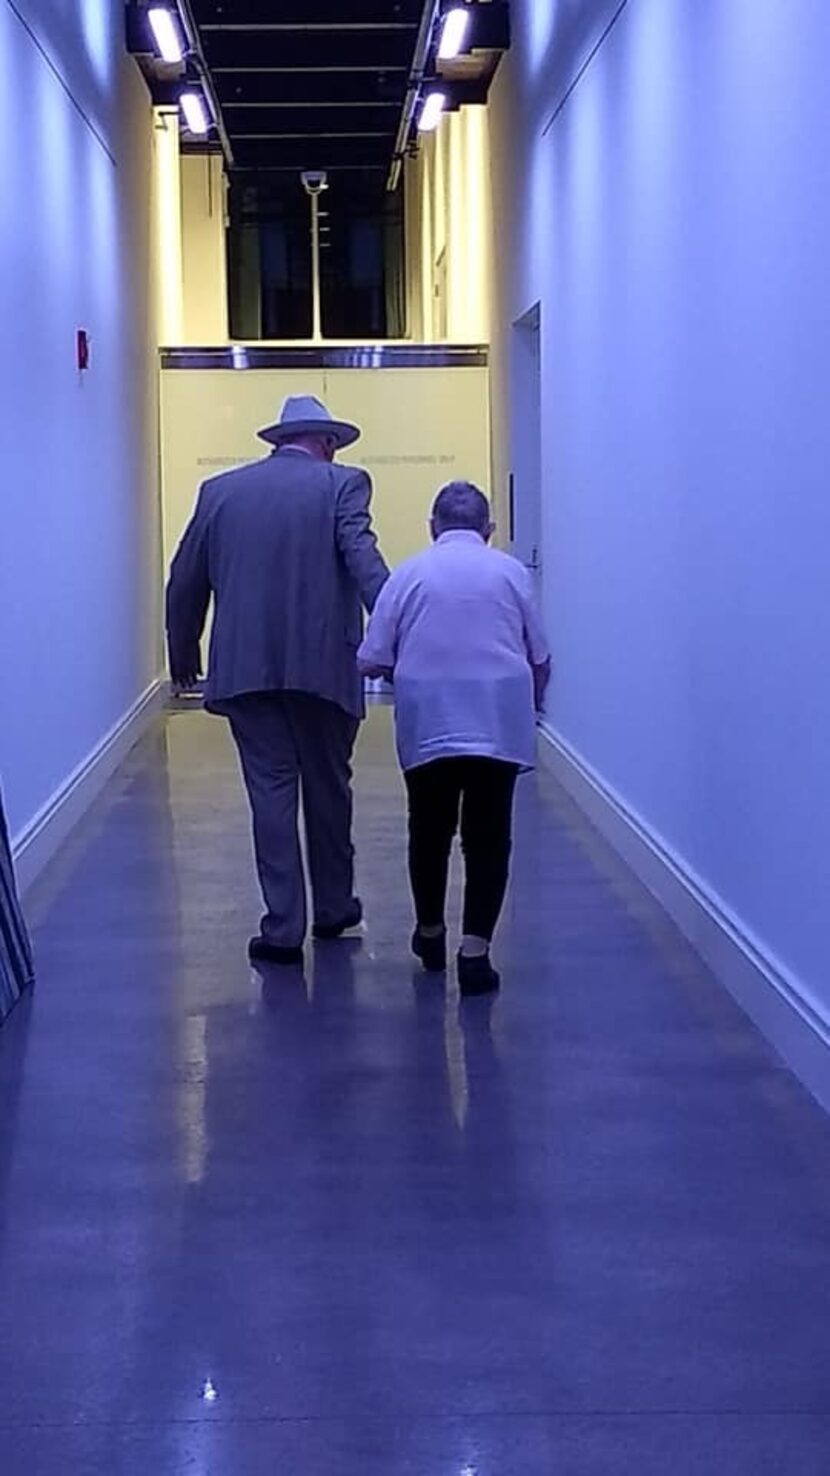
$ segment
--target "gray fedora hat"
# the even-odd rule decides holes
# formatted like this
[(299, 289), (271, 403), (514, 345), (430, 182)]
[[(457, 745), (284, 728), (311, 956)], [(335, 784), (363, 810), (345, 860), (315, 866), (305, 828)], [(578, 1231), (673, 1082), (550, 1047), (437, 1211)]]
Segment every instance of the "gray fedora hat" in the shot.
[(352, 424), (334, 419), (324, 404), (314, 396), (288, 396), (283, 403), (279, 421), (258, 431), (259, 438), (273, 445), (278, 446), (293, 437), (308, 435), (330, 436), (336, 441), (337, 447), (341, 449), (355, 442), (361, 434), (359, 428)]

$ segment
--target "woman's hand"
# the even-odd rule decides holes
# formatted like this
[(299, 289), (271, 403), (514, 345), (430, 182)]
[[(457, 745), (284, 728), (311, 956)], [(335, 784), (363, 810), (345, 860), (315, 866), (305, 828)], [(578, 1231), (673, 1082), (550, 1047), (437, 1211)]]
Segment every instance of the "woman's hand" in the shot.
[(373, 666), (363, 662), (358, 662), (358, 667), (359, 673), (363, 678), (371, 680), (377, 680), (381, 679), (387, 682), (391, 683), (393, 679), (393, 672), (391, 668)]
[(532, 667), (534, 690), (534, 700), (537, 713), (542, 714), (544, 710), (544, 701), (551, 676), (551, 661), (550, 656), (545, 662)]

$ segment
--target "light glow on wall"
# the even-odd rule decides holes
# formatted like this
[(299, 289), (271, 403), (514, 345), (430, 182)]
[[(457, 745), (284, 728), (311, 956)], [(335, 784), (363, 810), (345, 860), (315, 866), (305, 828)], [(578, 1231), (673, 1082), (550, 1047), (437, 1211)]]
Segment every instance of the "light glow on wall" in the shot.
[(108, 84), (112, 78), (113, 58), (113, 41), (112, 32), (114, 11), (108, 0), (80, 0), (79, 8), (79, 19), (84, 46), (96, 80), (100, 84)]
[(531, 78), (537, 75), (550, 51), (553, 40), (558, 0), (533, 0), (533, 3), (521, 8), (516, 19), (517, 23), (524, 21), (527, 28), (526, 44)]
[[(77, 134), (67, 124), (65, 94), (55, 83), (53, 74), (45, 67), (36, 71), (32, 80), (36, 88), (36, 99), (29, 95), (29, 112), (30, 128), (42, 161), (43, 175), (32, 195), (32, 214), (45, 229), (47, 239), (59, 243), (72, 217), (73, 207), (77, 209)], [(64, 296), (68, 290), (67, 277), (71, 261), (70, 255), (57, 248), (51, 263), (52, 270), (43, 272), (43, 294), (56, 292)]]

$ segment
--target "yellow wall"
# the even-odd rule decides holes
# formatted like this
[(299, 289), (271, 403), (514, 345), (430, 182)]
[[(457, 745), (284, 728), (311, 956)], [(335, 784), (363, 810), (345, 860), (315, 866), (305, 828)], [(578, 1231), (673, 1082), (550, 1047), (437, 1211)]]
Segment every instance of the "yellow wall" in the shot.
[[(490, 146), (488, 112), (485, 106), (470, 106), (445, 116), (436, 132), (421, 139), (418, 157), (406, 163), (404, 179), (410, 338), (416, 342), (485, 343), (490, 339), (490, 284), (492, 257), (492, 215), (490, 197)], [(227, 289), (225, 234), (225, 186), (222, 161), (218, 155), (180, 155), (177, 113), (159, 109), (155, 115), (154, 195), (160, 268), (159, 341), (167, 345), (220, 345), (228, 342)]]
[(490, 288), (492, 220), (490, 199), (488, 114), (485, 106), (470, 106), (445, 116), (435, 133), (422, 138), (417, 158), (407, 162), (405, 176), (411, 336), (424, 342), (487, 343), (490, 335)]
[(488, 372), (484, 367), (408, 369), (278, 370), (164, 370), (161, 379), (165, 564), (168, 565), (192, 509), (200, 481), (267, 453), (255, 436), (258, 428), (276, 419), (284, 395), (302, 393), (320, 396), (336, 416), (358, 423), (364, 432), (360, 441), (339, 459), (364, 466), (374, 481), (374, 517), (387, 559), (394, 565), (424, 546), (429, 508), (438, 488), (452, 478), (467, 478), (487, 487), (489, 476)]
[(181, 156), (181, 217), (183, 272), (183, 322), (185, 343), (208, 346), (228, 343), (228, 327), (225, 228), (225, 183), (222, 156), (201, 154)]
[(178, 110), (156, 108), (153, 115), (153, 151), (152, 210), (154, 225), (156, 268), (156, 338), (161, 345), (174, 346), (184, 343), (183, 278), (181, 217), (181, 188)]
[(153, 210), (158, 272), (157, 340), (164, 346), (196, 345), (211, 346), (228, 343), (225, 235), (225, 190), (222, 158), (217, 155), (180, 155), (178, 110), (154, 109)]

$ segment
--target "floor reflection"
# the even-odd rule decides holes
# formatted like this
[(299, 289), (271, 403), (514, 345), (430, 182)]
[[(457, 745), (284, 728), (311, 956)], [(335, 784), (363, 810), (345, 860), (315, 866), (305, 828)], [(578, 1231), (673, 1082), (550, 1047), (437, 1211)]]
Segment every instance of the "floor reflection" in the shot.
[[(376, 711), (363, 734), (358, 779), (358, 852), (368, 931), (362, 943), (309, 946), (305, 969), (251, 972), (244, 949), (260, 915), (244, 796), (224, 725), (193, 713), (176, 716), (135, 753), (38, 890), (34, 912), (39, 988), (0, 1033), (0, 1304), (2, 1308), (0, 1458), (3, 1474), (224, 1472), (343, 1476), (614, 1470), (621, 1436), (612, 1413), (621, 1409), (799, 1410), (820, 1420), (830, 1362), (828, 1127), (748, 1026), (546, 780), (522, 784), (513, 887), (498, 951), (505, 985), (499, 998), (459, 1001), (455, 981), (424, 977), (410, 960), (404, 807), (385, 710)], [(768, 1429), (748, 1470), (786, 1469), (787, 1426)], [(718, 1463), (719, 1432), (696, 1419), (682, 1438), (710, 1470)], [(816, 1476), (821, 1429), (796, 1430), (801, 1473)], [(656, 1467), (635, 1460), (639, 1476), (677, 1468), (676, 1443)], [(756, 1438), (757, 1419), (741, 1428), (742, 1450)]]

